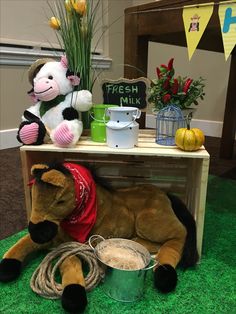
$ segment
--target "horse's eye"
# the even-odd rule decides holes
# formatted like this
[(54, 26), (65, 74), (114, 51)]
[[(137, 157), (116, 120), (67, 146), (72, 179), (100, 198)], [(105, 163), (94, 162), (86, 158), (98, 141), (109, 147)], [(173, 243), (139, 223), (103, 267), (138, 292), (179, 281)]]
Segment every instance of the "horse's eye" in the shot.
[(66, 201), (63, 200), (60, 200), (56, 203), (58, 204), (62, 204)]

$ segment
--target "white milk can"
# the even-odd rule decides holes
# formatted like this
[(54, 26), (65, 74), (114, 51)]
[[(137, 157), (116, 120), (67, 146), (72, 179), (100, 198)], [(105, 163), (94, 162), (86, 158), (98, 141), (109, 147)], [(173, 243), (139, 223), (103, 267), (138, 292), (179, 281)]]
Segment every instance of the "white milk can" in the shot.
[(135, 120), (139, 118), (141, 114), (141, 112), (138, 108), (134, 107), (112, 107), (107, 109), (107, 115), (110, 116), (110, 121), (106, 124), (106, 128), (107, 144), (109, 147), (116, 148), (133, 148), (138, 143), (138, 139), (139, 125)]

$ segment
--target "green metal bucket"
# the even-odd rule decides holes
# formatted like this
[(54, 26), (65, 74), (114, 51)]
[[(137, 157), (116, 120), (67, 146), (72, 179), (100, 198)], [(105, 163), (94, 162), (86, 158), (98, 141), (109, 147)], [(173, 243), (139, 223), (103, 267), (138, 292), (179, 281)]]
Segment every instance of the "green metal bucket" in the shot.
[(97, 142), (106, 142), (106, 124), (109, 120), (109, 116), (106, 115), (106, 110), (111, 107), (117, 107), (117, 105), (103, 104), (97, 104), (92, 107), (90, 115), (91, 115), (93, 121), (91, 123), (91, 137), (92, 141)]

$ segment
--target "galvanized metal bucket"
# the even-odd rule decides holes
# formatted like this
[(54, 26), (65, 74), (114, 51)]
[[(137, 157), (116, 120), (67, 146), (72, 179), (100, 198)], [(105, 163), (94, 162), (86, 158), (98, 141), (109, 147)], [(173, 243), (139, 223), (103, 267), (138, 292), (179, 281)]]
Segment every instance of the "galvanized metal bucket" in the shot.
[[(104, 280), (102, 284), (102, 288), (106, 295), (118, 301), (125, 302), (133, 302), (138, 300), (143, 297), (144, 290), (144, 286), (146, 275), (148, 270), (151, 269), (157, 265), (157, 263), (154, 263), (150, 266), (152, 259), (151, 255), (145, 247), (135, 241), (119, 238), (104, 239), (104, 238), (98, 235), (90, 236), (89, 244), (94, 250), (95, 254), (97, 258), (105, 269), (105, 275)], [(125, 248), (135, 253), (138, 257), (142, 259), (144, 265), (140, 268), (130, 269), (122, 269), (115, 266), (111, 266), (110, 262), (104, 261), (102, 252), (107, 248), (110, 248), (112, 253), (116, 254), (114, 248)], [(92, 244), (95, 240), (101, 241), (94, 248)], [(123, 258), (128, 256), (124, 253)]]

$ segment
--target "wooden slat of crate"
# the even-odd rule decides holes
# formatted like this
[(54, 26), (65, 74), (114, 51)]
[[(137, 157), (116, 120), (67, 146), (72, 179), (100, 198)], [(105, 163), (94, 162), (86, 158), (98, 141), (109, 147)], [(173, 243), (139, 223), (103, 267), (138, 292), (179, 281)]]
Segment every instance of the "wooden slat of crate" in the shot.
[[(98, 175), (100, 175), (107, 179), (113, 187), (126, 186), (142, 183), (150, 183), (158, 185), (161, 188), (167, 191), (177, 193), (185, 201), (185, 194), (187, 170), (186, 162), (180, 158), (170, 158), (138, 156), (128, 156), (126, 155), (122, 156), (122, 161), (119, 155), (113, 155), (111, 160), (111, 155), (92, 154), (84, 154), (61, 152), (57, 156), (57, 160), (61, 161), (63, 160), (73, 162), (77, 162), (86, 165), (88, 164), (96, 166)], [(29, 167), (31, 167), (33, 163), (40, 162), (47, 162), (55, 160), (55, 154), (51, 152), (46, 154), (41, 152), (31, 152), (31, 158)]]
[[(185, 188), (187, 172), (186, 163), (181, 159), (173, 160), (173, 158), (157, 158), (153, 157), (148, 159), (142, 156), (141, 158), (137, 158), (137, 156), (126, 156), (121, 162), (120, 157), (112, 159), (105, 155), (102, 159), (100, 155), (93, 155), (93, 159), (91, 161), (91, 155), (84, 156), (82, 161), (79, 157), (79, 162), (86, 165), (88, 163), (97, 166), (97, 173), (101, 176), (109, 180), (115, 186), (120, 185), (125, 186), (135, 183), (151, 183), (173, 190), (176, 185), (176, 191), (181, 186), (183, 190)], [(78, 158), (68, 158), (67, 161), (78, 162)], [(125, 183), (121, 184), (122, 180)]]
[(179, 149), (175, 146), (164, 146), (156, 144), (155, 139), (155, 134), (154, 130), (140, 130), (139, 135), (138, 146), (130, 149), (116, 149), (108, 147), (106, 143), (99, 143), (91, 141), (90, 135), (82, 136), (76, 147), (63, 149), (49, 144), (45, 144), (38, 146), (29, 146), (25, 148), (32, 151), (34, 150), (50, 152), (49, 151), (60, 153), (58, 152), (70, 152), (94, 154), (109, 154), (122, 156), (126, 155), (149, 156), (159, 156), (193, 158), (209, 158), (208, 154), (203, 147), (196, 152), (184, 152)]
[(189, 161), (192, 172), (189, 176), (189, 180), (190, 184), (188, 188), (189, 198), (187, 203), (192, 212), (194, 216), (196, 221), (197, 235), (198, 251), (201, 256), (202, 247), (203, 231), (204, 227), (205, 209), (206, 202), (207, 184), (208, 180), (209, 162), (210, 161), (206, 159), (198, 160), (191, 159), (193, 160)]

